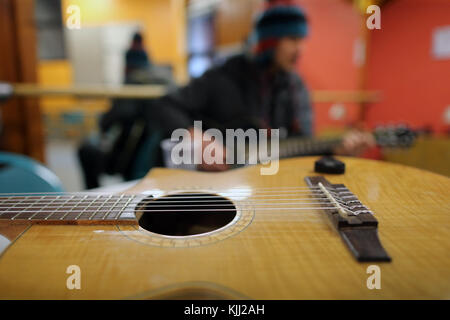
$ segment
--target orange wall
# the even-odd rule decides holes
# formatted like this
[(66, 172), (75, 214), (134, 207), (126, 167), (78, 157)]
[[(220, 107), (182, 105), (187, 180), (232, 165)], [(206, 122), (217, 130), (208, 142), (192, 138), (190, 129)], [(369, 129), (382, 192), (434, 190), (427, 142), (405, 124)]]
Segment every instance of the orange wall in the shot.
[(371, 34), (371, 48), (368, 69), (368, 88), (383, 91), (383, 101), (371, 106), (368, 115), (368, 120), (371, 125), (388, 120), (397, 121), (405, 121), (413, 126), (431, 125), (436, 132), (442, 132), (446, 127), (443, 121), (443, 113), (445, 108), (450, 105), (450, 59), (442, 60), (435, 60), (432, 56), (432, 33), (435, 28), (441, 26), (450, 26), (450, 0), (396, 0), (382, 7), (382, 29)]
[[(304, 50), (298, 66), (298, 70), (310, 90), (358, 90), (359, 80), (358, 68), (353, 61), (353, 52), (354, 44), (360, 33), (360, 15), (353, 7), (350, 2), (342, 0), (299, 0), (298, 2), (305, 11), (309, 19), (310, 35), (306, 38)], [(331, 103), (316, 103), (314, 107), (315, 111), (315, 127), (317, 132), (329, 127), (337, 127), (352, 123), (357, 116), (358, 106), (350, 103), (344, 104), (346, 115), (343, 119), (337, 120), (330, 119), (328, 114)]]
[(215, 30), (216, 44), (219, 48), (221, 46), (234, 45), (237, 43), (242, 43), (248, 36), (250, 34), (255, 14), (263, 7), (264, 1), (262, 0), (221, 0), (217, 9), (216, 13)]

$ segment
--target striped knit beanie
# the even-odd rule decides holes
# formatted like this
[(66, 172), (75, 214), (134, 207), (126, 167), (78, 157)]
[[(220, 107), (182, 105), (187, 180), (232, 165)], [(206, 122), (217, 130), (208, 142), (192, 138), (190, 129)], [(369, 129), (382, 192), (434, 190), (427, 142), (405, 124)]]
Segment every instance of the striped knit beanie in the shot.
[(253, 45), (253, 51), (259, 61), (268, 62), (272, 60), (274, 50), (280, 38), (292, 36), (302, 38), (308, 36), (308, 28), (306, 16), (301, 8), (292, 4), (276, 4), (274, 5), (270, 5), (258, 16), (254, 25), (254, 30), (251, 36), (251, 42)]

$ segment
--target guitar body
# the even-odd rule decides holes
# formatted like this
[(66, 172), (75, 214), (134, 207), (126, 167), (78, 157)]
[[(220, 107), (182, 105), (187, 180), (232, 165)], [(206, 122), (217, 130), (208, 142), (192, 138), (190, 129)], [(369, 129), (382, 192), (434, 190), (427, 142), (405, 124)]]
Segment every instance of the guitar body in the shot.
[[(347, 158), (340, 158), (347, 163), (346, 173), (342, 175), (325, 175), (330, 182), (344, 184), (366, 205), (374, 212), (379, 224), (379, 238), (393, 261), (382, 263), (363, 263), (356, 261), (335, 230), (331, 227), (326, 215), (317, 210), (297, 212), (293, 210), (288, 212), (277, 210), (240, 209), (236, 204), (238, 216), (229, 224), (219, 230), (201, 235), (183, 237), (163, 236), (144, 230), (137, 225), (27, 225), (4, 223), (0, 226), (0, 232), (11, 240), (11, 245), (0, 255), (0, 299), (121, 299), (125, 298), (154, 299), (246, 299), (450, 299), (450, 178), (412, 168), (375, 161)], [(207, 173), (162, 169), (154, 170), (129, 192), (138, 193), (175, 189), (194, 190), (239, 190), (244, 194), (263, 188), (267, 190), (291, 187), (305, 187), (304, 177), (313, 175), (314, 157), (281, 160), (277, 175), (261, 176), (258, 165), (221, 173)], [(66, 271), (72, 264), (80, 267), (81, 288), (69, 290), (66, 285), (69, 275)], [(380, 289), (368, 289), (367, 282), (372, 273), (366, 273), (369, 265), (377, 265), (380, 269)]]

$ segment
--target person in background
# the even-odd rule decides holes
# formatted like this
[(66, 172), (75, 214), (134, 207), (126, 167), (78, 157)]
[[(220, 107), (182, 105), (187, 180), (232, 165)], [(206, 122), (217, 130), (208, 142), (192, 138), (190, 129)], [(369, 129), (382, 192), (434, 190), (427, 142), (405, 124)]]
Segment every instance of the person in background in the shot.
[[(257, 19), (250, 39), (251, 50), (228, 59), (224, 64), (208, 70), (199, 78), (193, 80), (186, 86), (158, 100), (158, 110), (150, 115), (155, 125), (159, 125), (165, 136), (169, 137), (172, 131), (178, 128), (188, 128), (192, 132), (197, 129), (192, 128), (194, 120), (203, 120), (203, 129), (216, 128), (223, 131), (228, 128), (232, 129), (263, 128), (279, 128), (281, 139), (293, 136), (302, 136), (309, 137), (313, 135), (313, 116), (308, 89), (296, 71), (297, 62), (301, 55), (304, 38), (308, 35), (308, 23), (304, 12), (300, 7), (290, 4), (269, 6)], [(341, 145), (330, 153), (345, 155), (357, 155), (375, 142), (370, 134), (357, 131), (353, 131), (345, 136)], [(225, 170), (229, 167), (225, 164), (206, 164), (204, 162), (199, 168), (208, 171)], [(225, 158), (225, 146), (222, 151)]]
[[(100, 135), (89, 138), (82, 143), (78, 150), (78, 155), (83, 172), (86, 189), (96, 188), (100, 186), (99, 179), (101, 174), (120, 174), (126, 181), (138, 178), (135, 174), (135, 164), (134, 159), (139, 151), (139, 147), (146, 141), (149, 130), (142, 119), (144, 118), (143, 101), (139, 99), (112, 99), (110, 110), (101, 115), (99, 122)], [(143, 40), (140, 32), (136, 32), (133, 36), (130, 48), (126, 51), (125, 58), (124, 84), (142, 85), (151, 83), (154, 79), (152, 77), (152, 70), (153, 66), (143, 46)]]
[(125, 83), (134, 83), (133, 74), (137, 72), (144, 72), (150, 69), (152, 65), (151, 59), (149, 57), (143, 46), (143, 40), (141, 32), (136, 32), (133, 36), (132, 41), (130, 47), (126, 52), (125, 57)]

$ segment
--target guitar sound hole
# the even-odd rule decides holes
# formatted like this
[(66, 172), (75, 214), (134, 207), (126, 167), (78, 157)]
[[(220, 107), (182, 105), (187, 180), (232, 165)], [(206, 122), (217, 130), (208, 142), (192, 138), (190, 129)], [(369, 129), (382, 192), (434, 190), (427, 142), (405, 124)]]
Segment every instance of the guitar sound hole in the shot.
[(174, 236), (184, 236), (195, 235), (210, 232), (218, 229), (230, 223), (236, 217), (236, 208), (230, 200), (215, 194), (201, 193), (180, 193), (178, 194), (165, 196), (157, 199), (148, 199), (143, 201), (137, 210), (143, 213), (139, 219), (139, 225), (144, 229), (151, 232), (163, 235)]

